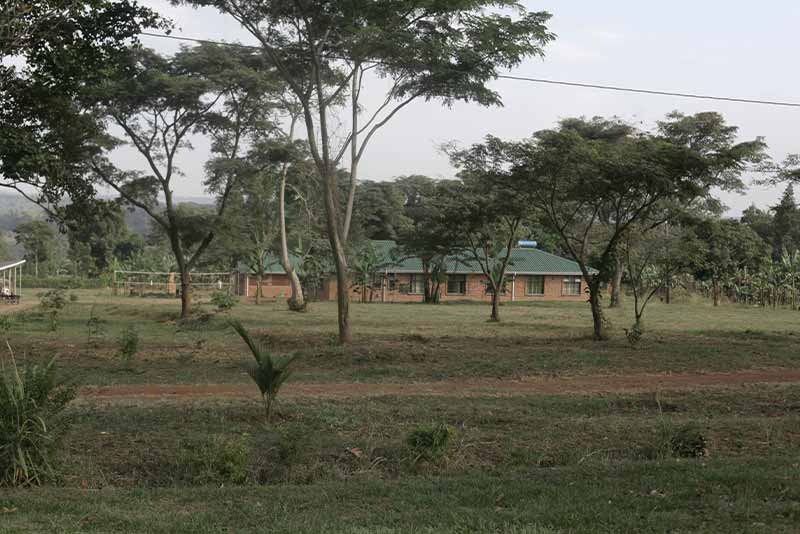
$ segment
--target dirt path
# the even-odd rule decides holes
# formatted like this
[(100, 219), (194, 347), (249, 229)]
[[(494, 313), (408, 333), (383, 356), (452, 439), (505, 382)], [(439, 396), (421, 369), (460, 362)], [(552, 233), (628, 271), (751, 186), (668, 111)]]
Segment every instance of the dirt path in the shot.
[[(0, 315), (8, 315), (13, 314), (27, 310), (35, 307), (38, 305), (38, 301), (30, 300), (24, 300), (17, 304), (0, 304)], [(25, 297), (29, 299), (32, 297)]]
[[(800, 370), (774, 369), (773, 370), (699, 374), (651, 374), (546, 378), (531, 378), (515, 381), (461, 382), (450, 381), (400, 384), (348, 383), (288, 383), (282, 393), (283, 398), (362, 398), (382, 396), (444, 396), (467, 397), (551, 394), (583, 394), (628, 393), (673, 390), (686, 390), (743, 386), (759, 384), (783, 384), (800, 383)], [(248, 383), (239, 384), (179, 385), (134, 385), (103, 387), (85, 387), (80, 391), (82, 400), (103, 400), (123, 402), (127, 400), (156, 400), (235, 399), (252, 398), (257, 395), (255, 386)]]

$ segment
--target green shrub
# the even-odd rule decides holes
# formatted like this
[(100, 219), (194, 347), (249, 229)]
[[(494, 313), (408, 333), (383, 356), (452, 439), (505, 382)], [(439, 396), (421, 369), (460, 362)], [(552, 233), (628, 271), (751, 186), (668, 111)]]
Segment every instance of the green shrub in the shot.
[(436, 462), (442, 459), (445, 455), (452, 439), (455, 435), (455, 429), (449, 425), (443, 424), (421, 426), (411, 431), (406, 439), (406, 443), (410, 448), (414, 456), (413, 460), (415, 463), (421, 461)]
[(238, 484), (246, 483), (250, 477), (250, 469), (253, 452), (248, 434), (233, 438), (226, 438), (222, 436), (212, 436), (200, 441), (184, 443), (179, 460), (183, 473), (191, 483), (200, 485), (229, 483)]
[(69, 296), (69, 301), (73, 303), (78, 302), (79, 298), (77, 294), (73, 293), (70, 293)]
[(675, 457), (686, 458), (704, 457), (707, 453), (707, 446), (706, 439), (700, 428), (696, 425), (692, 424), (686, 424), (674, 430), (671, 435), (669, 442), (671, 454)]
[(643, 331), (639, 322), (637, 322), (629, 329), (624, 330), (629, 344), (633, 347), (637, 346), (641, 340), (643, 336)]
[(271, 409), (281, 387), (292, 372), (288, 369), (297, 355), (292, 355), (282, 358), (273, 357), (265, 343), (257, 343), (239, 321), (231, 321), (230, 324), (245, 342), (252, 353), (255, 363), (247, 368), (248, 373), (259, 388), (264, 405), (266, 422), (269, 423), (271, 418)]
[(229, 293), (227, 292), (214, 292), (211, 297), (211, 303), (216, 306), (217, 310), (222, 312), (231, 310), (238, 302), (238, 299)]
[(101, 339), (105, 337), (105, 334), (107, 321), (98, 317), (95, 313), (95, 309), (93, 305), (90, 312), (90, 316), (86, 323), (87, 333), (87, 345), (91, 348), (96, 347)]
[(139, 344), (140, 340), (138, 332), (134, 325), (129, 325), (122, 333), (119, 338), (118, 343), (119, 347), (118, 354), (121, 359), (127, 363), (133, 360), (139, 351)]
[(11, 315), (2, 315), (0, 318), (0, 332), (4, 337), (8, 337), (13, 329), (15, 324), (14, 317)]
[(41, 307), (46, 310), (61, 310), (67, 305), (66, 292), (62, 289), (52, 289), (40, 294), (39, 293)]
[(15, 486), (25, 486), (38, 485), (53, 475), (53, 463), (59, 452), (62, 437), (67, 425), (61, 414), (66, 405), (74, 398), (74, 389), (57, 380), (54, 359), (45, 365), (30, 365), (21, 370), (12, 356), (10, 366), (3, 365), (0, 386), (0, 485)]

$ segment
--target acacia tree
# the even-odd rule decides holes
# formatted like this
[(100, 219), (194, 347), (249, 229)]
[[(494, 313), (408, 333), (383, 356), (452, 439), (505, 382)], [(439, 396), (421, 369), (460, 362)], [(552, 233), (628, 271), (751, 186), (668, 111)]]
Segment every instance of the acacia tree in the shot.
[(451, 153), (451, 161), (459, 170), (459, 175), (464, 185), (456, 190), (445, 210), (445, 218), (450, 229), (447, 234), (453, 242), (460, 244), (463, 256), (473, 259), (480, 267), (486, 280), (487, 290), (491, 297), (491, 321), (500, 322), (499, 299), (505, 290), (506, 272), (511, 260), (513, 248), (522, 232), (525, 219), (533, 215), (525, 197), (516, 193), (523, 187), (518, 182), (522, 176), (512, 172), (505, 144), (494, 138), (488, 138), (485, 144), (477, 144), (468, 149)]
[(87, 161), (99, 151), (94, 140), (102, 128), (95, 116), (74, 104), (73, 99), (86, 86), (97, 82), (103, 69), (125, 57), (128, 46), (136, 43), (140, 32), (147, 28), (166, 27), (155, 12), (130, 0), (46, 0), (28, 1), (10, 0), (0, 8), (0, 147), (0, 187), (11, 189), (50, 210), (51, 215), (57, 215), (54, 209), (66, 195), (75, 203), (92, 196), (91, 180), (87, 179)]
[[(526, 178), (525, 192), (532, 206), (540, 210), (558, 235), (567, 254), (578, 263), (589, 290), (589, 300), (593, 317), (594, 338), (600, 340), (606, 338), (605, 323), (601, 302), (604, 287), (614, 273), (616, 252), (626, 232), (641, 221), (653, 221), (663, 203), (668, 202), (687, 205), (711, 198), (711, 188), (731, 189), (742, 186), (738, 176), (748, 163), (759, 160), (765, 147), (761, 139), (736, 144), (736, 128), (726, 125), (718, 114), (703, 114), (690, 117), (674, 114), (660, 125), (657, 134), (641, 132), (618, 120), (592, 119), (570, 119), (562, 121), (558, 129), (538, 132), (531, 141), (508, 146), (507, 151), (513, 154), (515, 170)], [(597, 272), (591, 272), (589, 264), (590, 257)]]
[(668, 289), (669, 285), (681, 274), (690, 272), (700, 264), (706, 251), (704, 243), (697, 238), (691, 229), (678, 227), (675, 231), (667, 231), (668, 222), (651, 225), (645, 220), (633, 226), (624, 234), (620, 247), (620, 253), (627, 271), (634, 302), (634, 331), (640, 333), (644, 331), (643, 316), (647, 305), (659, 291)]
[[(243, 50), (204, 45), (193, 49), (183, 49), (172, 58), (163, 58), (148, 50), (132, 49), (127, 68), (111, 72), (104, 83), (87, 95), (87, 99), (109, 123), (123, 132), (126, 139), (144, 159), (149, 173), (118, 169), (106, 155), (94, 158), (91, 166), (97, 181), (115, 190), (125, 202), (144, 211), (166, 235), (180, 274), (181, 317), (187, 317), (191, 310), (191, 272), (213, 240), (224, 217), (230, 196), (240, 177), (243, 155), (251, 139), (264, 135), (271, 127), (272, 99), (277, 89), (268, 69), (259, 55)], [(182, 174), (176, 164), (176, 154), (181, 150), (191, 149), (190, 134), (202, 134), (210, 139), (213, 156), (206, 166), (205, 188), (218, 196), (214, 213), (203, 225), (185, 224), (174, 198), (174, 179)], [(105, 145), (107, 152), (121, 144), (122, 140), (108, 139)], [(201, 231), (202, 236), (187, 242), (187, 232), (195, 237)], [(159, 205), (159, 196), (163, 197), (163, 210)]]
[(456, 191), (463, 186), (459, 181), (435, 181), (425, 176), (417, 176), (400, 177), (396, 182), (397, 188), (402, 192), (405, 217), (411, 222), (399, 234), (399, 255), (403, 257), (415, 257), (420, 259), (424, 281), (423, 302), (437, 304), (440, 300), (440, 286), (446, 281), (447, 258), (457, 252), (458, 243), (452, 239), (448, 230), (453, 226), (447, 221), (445, 209), (449, 201), (457, 196)]
[[(176, 3), (212, 6), (233, 17), (260, 42), (263, 51), (277, 69), (302, 107), (308, 144), (317, 172), (324, 198), (326, 228), (336, 269), (339, 337), (341, 343), (350, 342), (347, 246), (352, 218), (359, 166), (374, 135), (404, 108), (417, 99), (437, 100), (449, 105), (458, 100), (488, 105), (501, 104), (500, 96), (486, 85), (496, 77), (498, 68), (513, 68), (527, 57), (543, 55), (543, 47), (554, 38), (545, 25), (551, 15), (544, 12), (527, 12), (517, 0), (456, 0), (445, 2), (422, 0), (291, 0), (172, 0)], [(370, 73), (389, 81), (389, 88), (377, 109), (367, 111), (364, 106), (365, 79)], [(350, 164), (345, 195), (340, 194), (338, 168), (347, 156)], [(338, 118), (346, 113), (350, 121), (343, 142), (336, 144)], [(488, 9), (506, 10), (502, 14)], [(506, 14), (516, 12), (516, 18)]]

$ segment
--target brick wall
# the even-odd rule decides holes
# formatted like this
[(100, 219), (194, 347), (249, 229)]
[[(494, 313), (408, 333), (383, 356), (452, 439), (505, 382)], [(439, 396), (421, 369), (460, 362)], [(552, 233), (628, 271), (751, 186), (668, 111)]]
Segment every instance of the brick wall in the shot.
[[(509, 276), (505, 293), (500, 296), (502, 301), (514, 300), (519, 302), (543, 300), (583, 301), (587, 298), (585, 294), (586, 284), (582, 281), (580, 295), (572, 296), (562, 295), (563, 279), (572, 277), (561, 275), (546, 275), (544, 282), (544, 295), (526, 295), (528, 275)], [(491, 302), (491, 295), (487, 294), (484, 275), (471, 274), (466, 276), (466, 293), (462, 295), (448, 294), (446, 284), (441, 285), (441, 301), (476, 300)], [(393, 292), (387, 287), (373, 291), (373, 302), (394, 302), (399, 303), (422, 302), (423, 294), (411, 294), (399, 291), (402, 286), (410, 286), (412, 274), (397, 274), (395, 288)], [(264, 275), (262, 287), (264, 298), (285, 299), (292, 295), (288, 278), (285, 274)], [(336, 277), (330, 277), (323, 286), (319, 300), (335, 300), (337, 286)], [(248, 293), (250, 298), (255, 297), (257, 282), (253, 275), (246, 278), (249, 284)], [(361, 289), (355, 286), (351, 291), (351, 302), (361, 302)], [(240, 288), (244, 289), (244, 275), (240, 276)], [(366, 297), (369, 301), (369, 290)], [(240, 290), (240, 294), (245, 294)]]
[[(549, 275), (544, 277), (544, 295), (526, 295), (528, 276), (520, 275), (514, 277), (509, 275), (505, 294), (501, 294), (501, 300), (510, 302), (513, 293), (514, 301), (559, 300), (570, 301), (584, 301), (587, 297), (582, 293), (585, 289), (585, 283), (581, 283), (581, 295), (575, 296), (562, 295), (563, 280), (568, 277), (561, 275)], [(442, 284), (441, 291), (441, 301), (473, 300), (491, 302), (491, 295), (487, 293), (484, 275), (471, 274), (466, 276), (466, 294), (448, 294), (446, 284)], [(411, 274), (397, 274), (396, 290), (390, 291), (387, 286), (386, 291), (376, 291), (374, 300), (380, 302), (421, 302), (424, 296), (420, 294), (400, 293), (400, 286), (409, 286), (411, 281)], [(359, 301), (361, 297), (360, 289), (355, 288), (351, 296), (354, 301)]]

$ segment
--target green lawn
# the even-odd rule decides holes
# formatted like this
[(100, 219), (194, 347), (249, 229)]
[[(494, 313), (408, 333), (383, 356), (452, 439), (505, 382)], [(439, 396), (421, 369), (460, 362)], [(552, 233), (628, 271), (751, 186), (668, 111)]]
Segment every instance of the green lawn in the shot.
[[(265, 427), (258, 402), (215, 398), (184, 400), (80, 400), (67, 410), (72, 426), (64, 437), (65, 453), (57, 467), (58, 476), (45, 487), (21, 490), (0, 489), (0, 532), (205, 533), (231, 532), (342, 533), (489, 533), (534, 534), (580, 532), (800, 532), (800, 383), (628, 394), (394, 397), (331, 399), (294, 397), (279, 401), (275, 423)], [(629, 309), (610, 312), (616, 335), (606, 344), (590, 341), (590, 316), (584, 303), (555, 303), (503, 306), (503, 324), (488, 323), (488, 305), (353, 305), (356, 344), (347, 348), (334, 346), (335, 306), (316, 303), (308, 314), (294, 314), (273, 303), (260, 306), (240, 304), (232, 314), (267, 337), (278, 352), (299, 351), (297, 380), (325, 382), (479, 381), (530, 376), (623, 374), (674, 371), (689, 372), (798, 368), (800, 312), (701, 304), (654, 305), (647, 317), (648, 332), (640, 347), (630, 348), (621, 329), (630, 323)], [(240, 366), (250, 357), (219, 315), (191, 324), (176, 324), (177, 302), (113, 297), (83, 290), (66, 309), (55, 332), (31, 310), (8, 325), (10, 342), (19, 358), (39, 359), (58, 354), (62, 372), (79, 384), (248, 382)], [(410, 432), (444, 424), (453, 433), (441, 456), (425, 458), (406, 441)], [(130, 363), (117, 357), (116, 337), (131, 323), (140, 331), (140, 351)], [(104, 338), (88, 342), (86, 324), (91, 311), (106, 321)]]
[[(277, 353), (299, 352), (295, 380), (319, 382), (384, 382), (484, 378), (654, 372), (692, 372), (797, 367), (800, 356), (800, 312), (732, 306), (713, 307), (705, 304), (653, 304), (646, 317), (647, 333), (638, 348), (629, 347), (623, 331), (632, 321), (630, 309), (608, 311), (614, 328), (611, 341), (599, 344), (591, 340), (590, 314), (586, 303), (541, 303), (503, 306), (501, 324), (488, 323), (489, 306), (477, 304), (457, 304), (434, 306), (403, 304), (353, 304), (352, 311), (356, 342), (348, 348), (336, 347), (335, 304), (315, 303), (308, 314), (287, 312), (283, 303), (239, 304), (231, 314), (266, 338)], [(10, 339), (15, 350), (35, 360), (57, 355), (81, 384), (156, 383), (220, 383), (249, 381), (240, 364), (248, 359), (245, 346), (227, 326), (223, 315), (210, 315), (211, 307), (203, 304), (206, 321), (198, 319), (182, 325), (176, 324), (177, 301), (110, 297), (106, 292), (80, 291), (78, 303), (71, 303), (62, 314), (57, 332), (50, 332), (49, 322), (32, 311), (12, 325)], [(139, 331), (141, 351), (131, 363), (122, 362), (118, 356), (118, 337), (132, 323)], [(89, 346), (86, 323), (92, 313), (106, 322), (104, 338)]]

